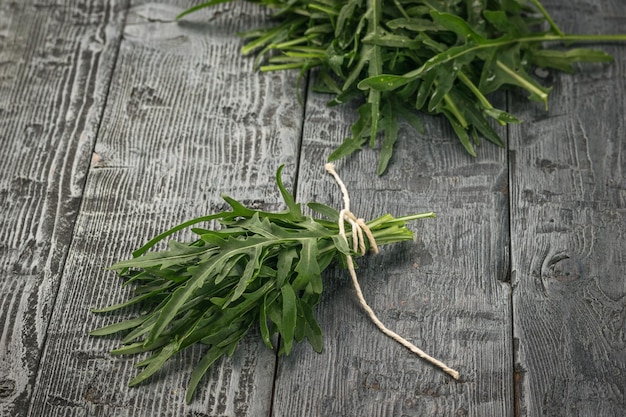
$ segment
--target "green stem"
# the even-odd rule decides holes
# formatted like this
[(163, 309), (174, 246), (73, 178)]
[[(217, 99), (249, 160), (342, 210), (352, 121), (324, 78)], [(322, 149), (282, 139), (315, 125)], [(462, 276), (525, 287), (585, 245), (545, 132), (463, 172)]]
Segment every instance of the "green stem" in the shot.
[(306, 43), (315, 38), (320, 36), (320, 34), (314, 34), (312, 35), (302, 36), (302, 37), (294, 39), (289, 41), (271, 45), (270, 48), (273, 49), (285, 49), (292, 46), (301, 44)]
[(403, 16), (404, 18), (409, 19), (410, 19), (410, 17), (403, 7), (401, 5), (399, 0), (393, 0), (394, 4)]
[(325, 58), (325, 55), (321, 53), (307, 53), (301, 52), (285, 51), (283, 52), (284, 56), (292, 58), (311, 59), (319, 59), (321, 60)]
[(538, 0), (531, 0), (531, 1), (538, 9), (549, 23), (551, 27), (558, 35), (563, 36), (565, 35), (559, 28), (543, 6)]
[(416, 214), (400, 217), (395, 218), (395, 221), (409, 222), (411, 221), (428, 218), (435, 218), (436, 216), (437, 215), (433, 212), (426, 212), (424, 213)]
[(420, 77), (424, 72), (442, 64), (452, 61), (468, 53), (490, 48), (494, 48), (521, 43), (548, 42), (560, 41), (565, 42), (599, 42), (626, 41), (626, 34), (606, 35), (553, 35), (543, 34), (541, 35), (529, 36), (518, 38), (511, 38), (489, 41), (462, 50), (457, 53), (449, 55), (442, 59), (440, 57), (446, 53), (441, 53), (428, 60), (425, 64), (413, 71), (404, 74), (403, 77), (407, 79), (407, 83)]
[(450, 111), (456, 118), (460, 124), (463, 128), (467, 129), (468, 125), (468, 122), (458, 108), (456, 104), (453, 99), (451, 99), (449, 94), (447, 92), (444, 96), (444, 100), (448, 106), (448, 107)]
[[(378, 132), (378, 122), (380, 119), (380, 110), (381, 92), (370, 89), (368, 96), (368, 102), (371, 106), (370, 146), (374, 147)], [(368, 0), (368, 10), (370, 17), (368, 24), (368, 31), (367, 35), (378, 35), (381, 15), (381, 0)], [(370, 48), (368, 67), (368, 74), (370, 77), (382, 75), (382, 60), (380, 47), (376, 45), (368, 45), (364, 48)]]
[(335, 10), (328, 7), (323, 6), (319, 4), (312, 3), (307, 6), (311, 9), (323, 12), (330, 16), (338, 16), (339, 12)]
[(321, 65), (321, 62), (317, 62), (314, 60), (308, 60), (308, 61), (301, 63), (280, 64), (276, 65), (269, 65), (261, 66), (260, 69), (263, 72), (278, 71), (282, 70), (297, 69), (304, 69), (304, 70)]
[(473, 82), (461, 71), (459, 71), (458, 76), (462, 83), (466, 86), (472, 91), (483, 107), (492, 110), (493, 106), (487, 99)]
[(395, 218), (390, 215), (385, 215), (366, 223), (371, 230), (385, 223), (390, 222), (404, 222), (404, 223), (416, 220), (427, 218), (435, 218), (435, 212), (428, 212), (424, 213), (416, 214)]
[(515, 72), (498, 60), (496, 64), (500, 69), (508, 74), (512, 77), (516, 79), (521, 84), (525, 87), (524, 88), (540, 97), (545, 104), (547, 109), (548, 104), (547, 100), (548, 96), (546, 93), (539, 89), (531, 83), (528, 82), (521, 77)]

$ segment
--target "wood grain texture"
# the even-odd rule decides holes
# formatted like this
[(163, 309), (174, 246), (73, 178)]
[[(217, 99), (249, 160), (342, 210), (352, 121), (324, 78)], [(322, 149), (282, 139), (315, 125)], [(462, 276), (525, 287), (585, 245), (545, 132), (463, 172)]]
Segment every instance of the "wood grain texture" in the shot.
[(106, 97), (115, 55), (120, 40), (119, 3), (88, 0), (60, 1), (55, 0), (12, 2), (2, 0), (0, 4), (0, 161), (0, 302), (0, 416), (25, 416), (47, 331), (82, 194), (86, 174)]
[[(226, 193), (251, 206), (281, 209), (273, 178), (278, 164), (286, 164), (285, 183), (296, 188), (299, 202), (314, 200), (340, 208), (341, 192), (323, 168), (327, 155), (346, 137), (357, 110), (353, 107), (327, 108), (325, 96), (309, 92), (305, 109), (298, 104), (295, 91), (297, 73), (259, 74), (252, 70), (252, 59), (241, 57), (236, 32), (263, 24), (263, 11), (244, 2), (224, 4), (176, 22), (172, 17), (193, 3), (189, 0), (128, 0), (0, 1), (0, 208), (0, 416), (440, 416), (625, 416), (626, 356), (626, 126), (626, 49), (623, 44), (601, 46), (616, 57), (614, 64), (582, 65), (575, 76), (538, 71), (535, 75), (554, 87), (548, 112), (515, 93), (509, 96), (509, 110), (526, 121), (509, 129), (510, 150), (483, 144), (476, 159), (468, 157), (443, 119), (427, 118), (425, 138), (403, 124), (397, 151), (386, 176), (375, 177), (377, 153), (368, 149), (336, 164), (351, 193), (354, 213), (368, 219), (388, 212), (397, 215), (434, 210), (439, 217), (411, 224), (416, 240), (385, 248), (380, 255), (360, 259), (358, 272), (366, 299), (386, 325), (462, 373), (457, 383), (379, 332), (359, 306), (346, 271), (336, 268), (325, 274), (325, 294), (316, 311), (325, 336), (324, 352), (318, 355), (304, 343), (278, 360), (253, 331), (233, 356), (216, 364), (202, 382), (193, 404), (184, 406), (184, 393), (190, 372), (204, 350), (198, 346), (182, 353), (145, 385), (130, 390), (125, 384), (136, 374), (137, 357), (111, 357), (119, 338), (88, 338), (87, 331), (120, 320), (124, 314), (93, 315), (89, 308), (118, 302), (130, 295), (105, 267), (126, 257), (150, 237), (183, 220), (225, 208), (219, 193)], [(542, 1), (566, 32), (623, 33), (626, 19), (622, 0)]]
[[(360, 259), (358, 273), (365, 297), (383, 323), (461, 373), (461, 382), (456, 382), (378, 331), (359, 306), (346, 271), (337, 269), (325, 275), (325, 294), (316, 310), (325, 336), (324, 351), (319, 355), (306, 345), (298, 346), (289, 357), (279, 359), (273, 415), (343, 416), (507, 416), (513, 413), (510, 301), (510, 290), (507, 281), (508, 261), (508, 174), (505, 150), (486, 145), (479, 148), (479, 157), (474, 159), (466, 154), (448, 126), (440, 119), (427, 118), (427, 137), (421, 137), (411, 128), (403, 125), (394, 159), (387, 174), (380, 178), (375, 175), (377, 152), (367, 149), (336, 165), (351, 194), (353, 213), (368, 219), (387, 213), (401, 215), (434, 210), (439, 216), (410, 226), (416, 233), (415, 241), (388, 247), (379, 255)], [(357, 109), (350, 107), (328, 109), (325, 104), (327, 97), (311, 93), (307, 101), (298, 195), (300, 201), (314, 200), (341, 207), (341, 192), (323, 167), (328, 155), (348, 134)]]
[(141, 357), (113, 357), (107, 352), (120, 344), (120, 338), (90, 338), (87, 331), (123, 319), (123, 314), (93, 315), (89, 308), (119, 302), (129, 295), (128, 289), (121, 289), (118, 277), (103, 268), (126, 257), (153, 236), (182, 221), (226, 208), (219, 195), (223, 192), (253, 206), (279, 210), (280, 197), (273, 181), (278, 164), (286, 163), (285, 180), (290, 187), (294, 180), (303, 109), (298, 105), (294, 87), (297, 74), (261, 75), (253, 71), (252, 60), (240, 56), (241, 41), (234, 33), (262, 22), (258, 8), (239, 2), (196, 14), (178, 23), (173, 18), (192, 3), (183, 0), (158, 3), (133, 2), (125, 20), (124, 35), (101, 128), (87, 182), (84, 197), (51, 326), (37, 386), (30, 411), (30, 416), (263, 416), (269, 412), (276, 354), (264, 346), (259, 335), (246, 339), (233, 357), (220, 362), (206, 375), (191, 406), (185, 406), (184, 395), (189, 376), (204, 350), (198, 346), (181, 353), (145, 384), (132, 390), (126, 384), (138, 371), (133, 367)]
[[(626, 180), (626, 131), (625, 127), (626, 50), (623, 45), (601, 45), (601, 49), (614, 55), (617, 60), (611, 64), (579, 66), (576, 76), (543, 72), (546, 83), (554, 86), (550, 99), (550, 109), (547, 113), (537, 106), (513, 102), (511, 111), (526, 121), (511, 131), (512, 162), (512, 253), (514, 320), (516, 351), (517, 410), (519, 416), (626, 416), (625, 390), (626, 386)], [(623, 33), (626, 21), (623, 1), (617, 0), (602, 1), (546, 2), (546, 7), (566, 32), (599, 33)]]

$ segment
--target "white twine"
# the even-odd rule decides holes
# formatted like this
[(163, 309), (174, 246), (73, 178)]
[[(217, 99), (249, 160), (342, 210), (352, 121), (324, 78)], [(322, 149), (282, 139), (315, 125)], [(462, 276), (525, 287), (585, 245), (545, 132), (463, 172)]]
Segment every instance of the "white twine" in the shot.
[[(332, 175), (339, 186), (342, 192), (344, 203), (344, 207), (340, 212), (338, 224), (340, 234), (347, 244), (348, 242), (345, 230), (345, 221), (349, 222), (352, 228), (353, 251), (365, 254), (365, 245), (363, 234), (364, 232), (367, 237), (372, 250), (378, 254), (378, 248), (374, 238), (369, 228), (363, 219), (357, 218), (350, 210), (350, 199), (345, 185), (335, 170), (333, 164), (329, 163), (325, 165), (326, 170)], [(430, 356), (413, 344), (388, 328), (379, 320), (374, 312), (365, 300), (358, 281), (352, 257), (346, 254), (347, 266), (359, 301), (362, 307), (376, 326), (386, 335), (407, 348), (421, 358), (438, 367), (446, 373), (458, 380), (460, 376), (459, 373), (442, 362)]]

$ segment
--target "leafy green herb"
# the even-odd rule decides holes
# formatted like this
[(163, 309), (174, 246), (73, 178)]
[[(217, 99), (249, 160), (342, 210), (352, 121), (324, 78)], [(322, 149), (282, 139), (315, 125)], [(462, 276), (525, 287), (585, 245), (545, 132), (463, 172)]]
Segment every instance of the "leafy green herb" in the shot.
[[(273, 349), (272, 336), (280, 334), (279, 354), (289, 354), (294, 342), (301, 342), (306, 338), (316, 352), (322, 351), (322, 332), (313, 312), (323, 290), (322, 272), (335, 260), (357, 255), (341, 236), (338, 223), (339, 213), (332, 208), (318, 203), (309, 203), (308, 208), (328, 218), (324, 220), (304, 215), (299, 205), (283, 185), (281, 178), (282, 167), (277, 171), (276, 182), (287, 208), (285, 212), (273, 213), (250, 209), (230, 197), (223, 196), (231, 210), (191, 220), (161, 234), (133, 253), (133, 258), (111, 266), (126, 280), (124, 285), (134, 285), (134, 297), (122, 303), (93, 311), (102, 313), (115, 311), (137, 304), (142, 306), (136, 317), (92, 331), (92, 336), (105, 336), (120, 332), (126, 333), (121, 346), (111, 352), (117, 355), (151, 352), (151, 356), (137, 364), (144, 369), (130, 382), (131, 386), (137, 385), (157, 372), (167, 360), (181, 350), (197, 343), (207, 345), (208, 349), (192, 373), (186, 397), (190, 401), (201, 379), (213, 363), (225, 354), (231, 355), (251, 327), (258, 326), (263, 340), (268, 347)], [(404, 224), (409, 221), (435, 216), (432, 212), (397, 218), (386, 215), (367, 223), (378, 245), (382, 245), (412, 239), (412, 233)], [(169, 240), (169, 249), (162, 251), (149, 251), (154, 245), (180, 230), (211, 220), (217, 220), (223, 226), (219, 231), (192, 227), (197, 239), (188, 244)]]
[[(350, 137), (329, 156), (330, 161), (349, 155), (367, 143), (373, 147), (380, 132), (384, 135), (377, 171), (380, 176), (387, 169), (398, 134), (397, 117), (405, 117), (419, 129), (421, 125), (410, 111), (442, 115), (447, 118), (465, 149), (474, 157), (479, 135), (501, 147), (504, 143), (489, 121), (502, 125), (521, 122), (516, 117), (492, 105), (486, 95), (511, 85), (526, 90), (531, 100), (543, 103), (547, 109), (549, 88), (542, 86), (528, 74), (533, 66), (571, 72), (575, 62), (609, 62), (613, 57), (601, 51), (570, 47), (571, 43), (625, 41), (626, 35), (571, 35), (563, 33), (538, 0), (386, 0), (247, 0), (262, 5), (272, 11), (276, 23), (269, 28), (252, 30), (241, 35), (249, 41), (241, 50), (245, 54), (256, 52), (261, 71), (296, 69), (304, 72), (312, 68), (319, 68), (315, 90), (335, 94), (329, 104), (334, 105), (357, 99), (362, 103)], [(232, 0), (213, 0), (196, 6), (181, 14), (179, 18), (196, 10)], [(546, 50), (545, 43), (564, 45)], [(540, 30), (545, 21), (548, 30)]]

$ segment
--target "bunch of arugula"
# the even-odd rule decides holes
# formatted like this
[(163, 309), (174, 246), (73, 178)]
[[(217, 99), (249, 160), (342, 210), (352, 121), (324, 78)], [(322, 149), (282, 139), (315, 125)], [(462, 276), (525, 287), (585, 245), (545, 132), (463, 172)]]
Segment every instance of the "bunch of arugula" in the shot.
[[(135, 285), (134, 298), (93, 312), (106, 313), (141, 304), (141, 310), (136, 317), (92, 331), (92, 336), (105, 336), (120, 332), (127, 332), (120, 347), (111, 352), (118, 355), (152, 352), (151, 356), (137, 364), (142, 370), (128, 385), (133, 386), (142, 382), (159, 370), (167, 360), (181, 350), (197, 343), (208, 345), (208, 349), (192, 373), (186, 395), (186, 401), (190, 402), (200, 380), (214, 362), (226, 354), (231, 355), (246, 333), (256, 324), (266, 345), (273, 349), (272, 336), (280, 334), (279, 354), (290, 354), (294, 341), (301, 342), (306, 338), (317, 352), (322, 351), (322, 332), (313, 312), (323, 290), (322, 272), (334, 261), (357, 255), (340, 235), (338, 223), (339, 213), (332, 208), (318, 203), (308, 203), (310, 209), (329, 218), (325, 220), (303, 215), (301, 207), (283, 185), (280, 166), (276, 176), (277, 185), (287, 207), (286, 211), (275, 213), (253, 210), (226, 196), (222, 196), (232, 210), (190, 220), (161, 234), (133, 253), (133, 258), (111, 266), (126, 280), (124, 285)], [(412, 239), (414, 234), (404, 225), (408, 221), (435, 216), (433, 212), (397, 218), (386, 215), (367, 223), (378, 246)], [(200, 223), (214, 220), (222, 224), (221, 230), (191, 229), (199, 238), (189, 244), (169, 240), (169, 250), (148, 252), (152, 247), (172, 234)]]
[[(361, 102), (351, 136), (329, 156), (329, 160), (335, 160), (351, 154), (368, 142), (371, 147), (375, 147), (379, 132), (383, 134), (377, 171), (380, 176), (387, 169), (398, 134), (398, 116), (402, 117), (423, 134), (422, 124), (416, 113), (440, 114), (446, 117), (465, 149), (475, 157), (474, 146), (482, 136), (501, 147), (504, 143), (488, 119), (502, 125), (520, 122), (516, 117), (493, 106), (486, 95), (507, 86), (519, 87), (527, 91), (530, 99), (548, 105), (549, 88), (542, 86), (528, 74), (532, 66), (572, 72), (575, 62), (609, 62), (613, 57), (598, 50), (568, 47), (575, 42), (625, 41), (626, 35), (571, 35), (563, 33), (538, 0), (246, 0), (263, 5), (273, 12), (275, 24), (268, 28), (252, 30), (241, 34), (248, 42), (242, 49), (243, 54), (257, 53), (257, 63), (262, 71), (298, 69), (303, 73), (312, 68), (319, 68), (315, 90), (336, 95), (328, 104), (335, 105), (356, 99)], [(179, 18), (197, 10), (234, 0), (212, 0), (186, 10)], [(566, 47), (547, 49), (544, 44), (557, 41)], [(540, 28), (545, 24), (549, 27), (544, 31)]]

